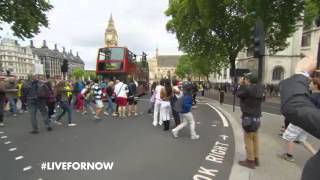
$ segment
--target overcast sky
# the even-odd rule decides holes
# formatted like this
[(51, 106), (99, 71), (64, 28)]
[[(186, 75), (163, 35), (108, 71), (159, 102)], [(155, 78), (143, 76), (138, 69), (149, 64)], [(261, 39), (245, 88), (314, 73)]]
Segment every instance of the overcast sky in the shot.
[[(43, 39), (46, 39), (50, 48), (53, 48), (54, 44), (57, 43), (60, 51), (64, 45), (68, 51), (72, 48), (74, 55), (77, 50), (80, 56), (85, 62), (86, 69), (94, 69), (97, 49), (104, 45), (104, 32), (111, 13), (112, 13), (116, 28), (118, 33), (120, 46), (126, 46), (135, 53), (140, 55), (143, 50), (147, 53), (149, 58), (154, 56), (156, 47), (158, 47), (160, 54), (181, 54), (178, 50), (178, 43), (174, 35), (167, 32), (165, 26), (168, 19), (164, 14), (168, 4), (168, 0), (49, 0), (54, 7), (48, 14), (50, 24), (48, 29), (42, 28), (41, 33), (37, 35), (34, 39), (36, 47), (41, 47)], [(2, 34), (8, 32), (1, 32)], [(26, 44), (22, 42), (20, 44)]]

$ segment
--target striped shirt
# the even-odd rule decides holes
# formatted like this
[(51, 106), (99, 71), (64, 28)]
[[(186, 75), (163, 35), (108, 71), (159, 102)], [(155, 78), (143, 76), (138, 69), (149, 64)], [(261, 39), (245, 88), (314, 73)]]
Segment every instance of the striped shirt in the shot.
[(93, 94), (95, 98), (95, 100), (101, 100), (102, 96), (102, 91), (98, 84), (96, 82), (92, 87)]

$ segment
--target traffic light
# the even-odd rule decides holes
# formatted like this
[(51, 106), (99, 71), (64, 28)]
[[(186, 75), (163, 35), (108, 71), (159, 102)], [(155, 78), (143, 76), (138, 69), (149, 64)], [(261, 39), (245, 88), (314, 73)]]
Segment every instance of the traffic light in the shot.
[(261, 20), (257, 20), (255, 24), (250, 30), (251, 35), (250, 36), (251, 44), (250, 48), (253, 53), (253, 55), (255, 58), (259, 58), (263, 56), (264, 56), (265, 52), (265, 40), (263, 23)]
[(68, 72), (68, 61), (67, 60), (63, 60), (63, 64), (61, 66), (61, 72), (65, 73)]
[(147, 59), (147, 54), (144, 52), (142, 52), (142, 61), (146, 61)]

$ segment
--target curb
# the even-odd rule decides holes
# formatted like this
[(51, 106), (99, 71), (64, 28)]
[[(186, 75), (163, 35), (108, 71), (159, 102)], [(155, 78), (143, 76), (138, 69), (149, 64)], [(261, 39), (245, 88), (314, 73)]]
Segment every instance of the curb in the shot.
[(251, 170), (249, 170), (238, 165), (238, 161), (246, 158), (246, 154), (244, 148), (245, 146), (243, 136), (242, 128), (238, 122), (234, 118), (230, 113), (220, 107), (220, 105), (215, 102), (212, 105), (219, 109), (225, 116), (229, 121), (231, 125), (235, 140), (235, 149), (234, 160), (233, 164), (229, 178), (229, 180), (250, 180), (250, 177), (252, 173)]

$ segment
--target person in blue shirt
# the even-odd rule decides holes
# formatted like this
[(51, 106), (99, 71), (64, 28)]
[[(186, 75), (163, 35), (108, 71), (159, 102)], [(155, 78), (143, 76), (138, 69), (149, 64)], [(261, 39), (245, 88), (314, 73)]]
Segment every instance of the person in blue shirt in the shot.
[(174, 138), (178, 138), (178, 134), (180, 130), (187, 126), (188, 124), (190, 125), (190, 129), (191, 139), (198, 139), (201, 137), (196, 133), (195, 128), (195, 123), (193, 115), (191, 111), (192, 107), (193, 97), (192, 99), (193, 91), (193, 87), (191, 83), (186, 83), (183, 88), (182, 107), (180, 112), (180, 116), (182, 120), (182, 123), (172, 130), (172, 133)]

